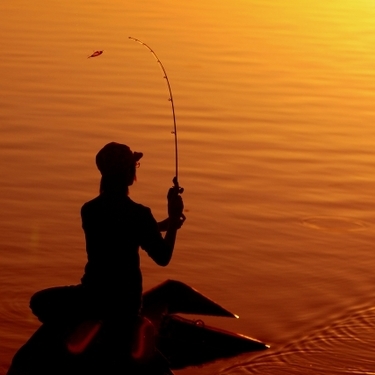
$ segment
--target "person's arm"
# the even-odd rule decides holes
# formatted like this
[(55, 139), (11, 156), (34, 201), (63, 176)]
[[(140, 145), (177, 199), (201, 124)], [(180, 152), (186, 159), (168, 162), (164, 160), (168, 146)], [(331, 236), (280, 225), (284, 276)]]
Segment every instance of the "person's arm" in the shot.
[(160, 232), (166, 232), (168, 228), (169, 222), (169, 218), (167, 218), (157, 223), (158, 224), (158, 228)]
[[(158, 224), (158, 228), (160, 232), (165, 232), (168, 230), (169, 224), (169, 217), (157, 223)], [(177, 229), (180, 229), (183, 224), (183, 223), (185, 220), (185, 216), (182, 216), (178, 223)]]
[(176, 239), (177, 231), (181, 225), (175, 221), (169, 219), (166, 219), (167, 227), (166, 232), (163, 239), (163, 246), (156, 252), (149, 253), (152, 259), (160, 266), (167, 266), (169, 263), (172, 257)]
[(185, 220), (185, 217), (183, 213), (184, 206), (183, 203), (182, 198), (179, 192), (179, 188), (175, 186), (169, 189), (167, 197), (168, 201), (168, 218), (163, 223), (167, 225), (166, 232), (164, 239), (165, 241), (171, 249), (172, 253), (174, 248), (177, 232), (177, 231), (182, 225)]
[(182, 225), (185, 220), (185, 217), (183, 213), (183, 202), (178, 190), (172, 187), (169, 191), (167, 196), (168, 200), (168, 218), (156, 224), (160, 232), (161, 231), (166, 231), (163, 239), (160, 235), (160, 240), (156, 241), (151, 241), (146, 247), (142, 246), (147, 252), (150, 257), (160, 266), (164, 266), (168, 265), (172, 257), (176, 239), (177, 231)]

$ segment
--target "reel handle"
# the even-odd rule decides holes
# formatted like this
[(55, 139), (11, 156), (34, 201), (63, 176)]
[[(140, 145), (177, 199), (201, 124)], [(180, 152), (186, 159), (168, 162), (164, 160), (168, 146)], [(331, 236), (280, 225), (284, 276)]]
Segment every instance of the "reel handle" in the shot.
[(184, 188), (180, 187), (178, 181), (177, 176), (175, 176), (172, 181), (173, 182), (173, 186), (177, 191), (178, 189), (178, 194), (182, 194), (184, 192)]

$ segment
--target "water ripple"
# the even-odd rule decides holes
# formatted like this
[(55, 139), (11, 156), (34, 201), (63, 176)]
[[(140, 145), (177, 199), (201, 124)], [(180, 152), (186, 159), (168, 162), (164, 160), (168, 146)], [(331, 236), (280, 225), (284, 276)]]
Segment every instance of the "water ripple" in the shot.
[(337, 375), (350, 374), (364, 374), (368, 375), (375, 374), (375, 362), (373, 350), (375, 343), (375, 338), (373, 334), (375, 327), (375, 307), (352, 314), (348, 317), (343, 318), (327, 327), (317, 331), (297, 342), (289, 344), (283, 349), (265, 354), (255, 358), (250, 362), (238, 364), (227, 369), (220, 374), (260, 374), (264, 375), (323, 374)]
[(363, 230), (366, 229), (367, 225), (365, 222), (358, 220), (348, 218), (340, 217), (318, 216), (306, 218), (302, 220), (302, 225), (313, 229), (329, 231), (336, 232), (342, 232)]

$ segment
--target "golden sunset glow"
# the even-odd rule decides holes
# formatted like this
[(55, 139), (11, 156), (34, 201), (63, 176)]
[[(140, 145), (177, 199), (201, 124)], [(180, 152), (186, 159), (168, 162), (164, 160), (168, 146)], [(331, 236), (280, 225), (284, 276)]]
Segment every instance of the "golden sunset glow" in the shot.
[[(155, 1), (13, 0), (0, 3), (2, 45), (1, 70), (0, 173), (1, 182), (0, 239), (0, 375), (5, 374), (14, 355), (40, 324), (28, 309), (29, 298), (38, 288), (79, 283), (86, 258), (80, 213), (81, 205), (98, 194), (100, 174), (95, 165), (95, 154), (106, 142), (123, 142), (144, 153), (135, 183), (130, 187), (130, 198), (151, 208), (158, 220), (166, 215), (166, 195), (175, 173), (173, 121), (167, 85), (157, 61), (147, 49), (128, 38), (140, 38), (156, 52), (167, 72), (173, 94), (178, 133), (179, 171), (187, 219), (179, 233), (171, 265), (157, 269), (142, 251), (141, 259), (145, 290), (167, 279), (181, 280), (207, 294), (242, 318), (223, 323), (222, 327), (270, 342), (273, 360), (258, 357), (259, 373), (302, 375), (317, 367), (322, 375), (348, 371), (370, 373), (375, 367), (373, 330), (375, 214), (375, 0), (225, 0)], [(255, 373), (251, 355), (204, 366), (201, 374)], [(178, 369), (178, 375), (195, 375), (196, 368)], [(99, 56), (87, 58), (96, 51), (104, 51)], [(282, 349), (294, 343), (287, 355)], [(342, 343), (356, 342), (360, 348)]]

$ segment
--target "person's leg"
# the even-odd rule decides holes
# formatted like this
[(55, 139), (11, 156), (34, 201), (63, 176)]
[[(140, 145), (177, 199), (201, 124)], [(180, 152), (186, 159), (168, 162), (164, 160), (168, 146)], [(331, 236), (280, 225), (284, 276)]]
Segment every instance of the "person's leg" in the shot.
[(62, 319), (65, 320), (70, 320), (74, 318), (78, 318), (83, 315), (83, 312), (86, 308), (85, 294), (81, 285), (76, 285), (72, 286), (65, 286), (49, 288), (39, 291), (32, 296), (30, 300), (30, 307), (34, 315), (42, 322), (54, 321)]
[(141, 302), (136, 299), (132, 300), (125, 300), (115, 291), (107, 291), (106, 299), (104, 297), (104, 306), (106, 307), (103, 316), (103, 331), (107, 357), (111, 365), (116, 372), (127, 371), (134, 364), (131, 355), (132, 346), (134, 338), (134, 334), (137, 324)]

